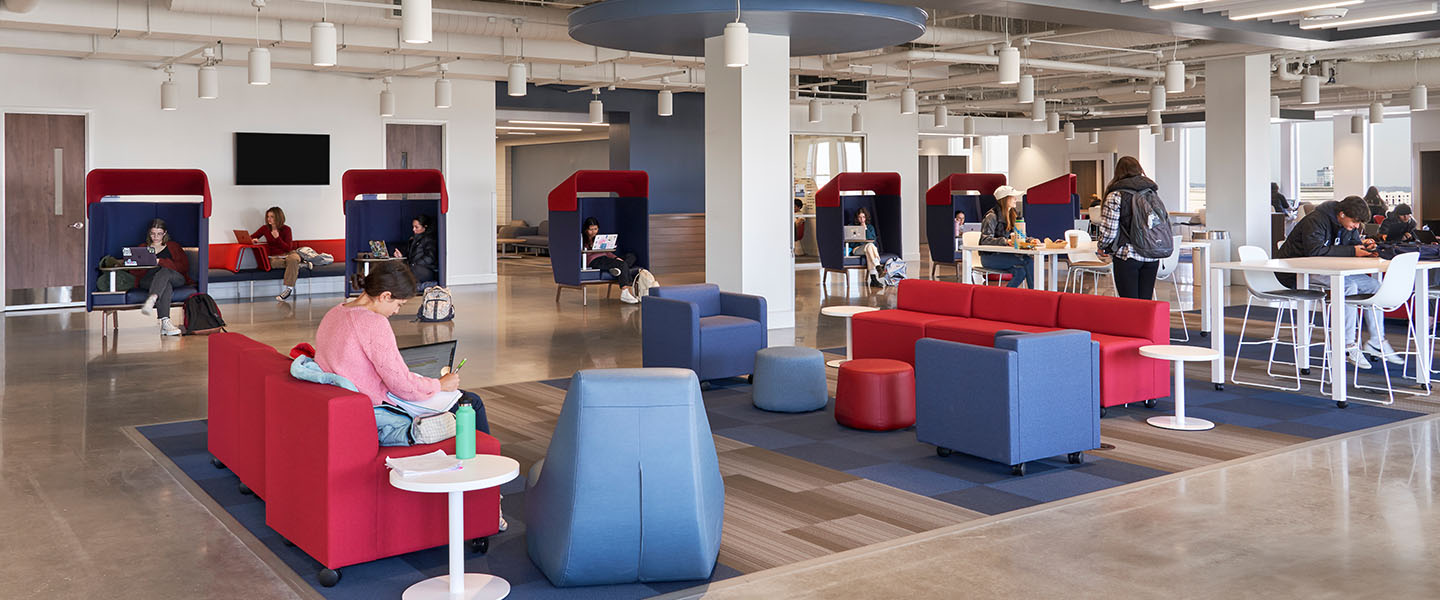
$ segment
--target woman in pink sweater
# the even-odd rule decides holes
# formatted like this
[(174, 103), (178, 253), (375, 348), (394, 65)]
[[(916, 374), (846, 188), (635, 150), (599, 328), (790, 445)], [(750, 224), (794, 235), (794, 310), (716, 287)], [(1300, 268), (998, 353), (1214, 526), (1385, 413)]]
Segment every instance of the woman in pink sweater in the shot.
[[(453, 392), (459, 389), (460, 376), (453, 372), (436, 379), (413, 374), (403, 361), (389, 320), (415, 292), (416, 282), (408, 267), (398, 260), (374, 264), (368, 276), (356, 276), (354, 285), (364, 291), (357, 298), (328, 310), (317, 329), (315, 359), (322, 369), (345, 377), (376, 406), (386, 402), (388, 393), (408, 401), (421, 402), (441, 392)], [(462, 392), (476, 412), (477, 429), (488, 434), (488, 423), (480, 397), (470, 392)]]

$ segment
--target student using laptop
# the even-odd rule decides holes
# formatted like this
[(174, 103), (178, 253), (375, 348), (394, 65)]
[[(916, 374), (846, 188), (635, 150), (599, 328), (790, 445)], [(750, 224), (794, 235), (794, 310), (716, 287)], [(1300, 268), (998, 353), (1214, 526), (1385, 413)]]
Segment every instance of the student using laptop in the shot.
[(285, 301), (292, 296), (297, 279), (301, 258), (296, 251), (296, 246), (293, 241), (291, 229), (286, 223), (285, 213), (279, 206), (268, 208), (265, 214), (265, 225), (258, 229), (251, 235), (252, 243), (264, 244), (272, 268), (279, 267), (284, 269), (283, 287), (280, 294), (276, 296), (276, 301)]
[(870, 287), (884, 287), (880, 279), (884, 274), (882, 270), (884, 266), (879, 263), (878, 250), (874, 242), (876, 238), (876, 230), (867, 208), (861, 207), (856, 212), (855, 221), (851, 226), (864, 228), (864, 242), (853, 242), (848, 244), (848, 253), (853, 256), (864, 256), (866, 263)]
[(188, 258), (182, 246), (171, 239), (166, 222), (162, 219), (157, 218), (150, 221), (143, 243), (146, 247), (139, 252), (152, 252), (156, 259), (157, 268), (132, 271), (137, 280), (137, 289), (147, 289), (149, 294), (140, 310), (145, 315), (157, 314), (160, 325), (161, 336), (178, 336), (183, 332), (170, 321), (170, 311), (174, 289), (190, 284)]
[(1380, 240), (1388, 242), (1411, 242), (1416, 241), (1416, 225), (1413, 219), (1411, 207), (1407, 204), (1403, 203), (1397, 205), (1393, 211), (1384, 219), (1378, 230), (1378, 236)]
[[(620, 299), (627, 303), (634, 304), (639, 302), (639, 298), (631, 291), (639, 269), (635, 268), (636, 256), (628, 252), (618, 255), (614, 251), (587, 255), (587, 267), (607, 271), (621, 284)], [(593, 217), (589, 217), (582, 223), (582, 249), (587, 250), (595, 249), (595, 240), (599, 232), (599, 221)]]
[(392, 257), (404, 259), (418, 282), (438, 281), (438, 239), (434, 229), (434, 220), (429, 215), (421, 214), (412, 219), (412, 236), (404, 245), (404, 251), (398, 248), (394, 249)]

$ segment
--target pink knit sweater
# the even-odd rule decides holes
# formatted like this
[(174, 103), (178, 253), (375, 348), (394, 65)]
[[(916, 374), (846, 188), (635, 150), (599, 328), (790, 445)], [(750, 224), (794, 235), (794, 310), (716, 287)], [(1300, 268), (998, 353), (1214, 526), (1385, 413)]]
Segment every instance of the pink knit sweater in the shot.
[(423, 400), (440, 391), (440, 380), (419, 376), (409, 371), (400, 355), (394, 333), (386, 318), (363, 307), (347, 307), (342, 304), (329, 310), (321, 321), (316, 334), (315, 360), (325, 371), (341, 375), (349, 380), (377, 406), (386, 401), (387, 392), (406, 400)]

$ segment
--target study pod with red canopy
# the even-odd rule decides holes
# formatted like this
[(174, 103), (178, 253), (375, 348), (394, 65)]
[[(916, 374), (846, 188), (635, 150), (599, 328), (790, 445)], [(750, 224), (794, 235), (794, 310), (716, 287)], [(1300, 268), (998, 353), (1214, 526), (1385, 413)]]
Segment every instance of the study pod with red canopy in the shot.
[(548, 194), (549, 244), (554, 281), (561, 286), (578, 287), (586, 283), (605, 282), (615, 279), (609, 272), (587, 268), (588, 256), (582, 256), (582, 224), (589, 218), (595, 218), (599, 224), (599, 234), (617, 234), (617, 254), (634, 253), (637, 267), (648, 267), (650, 252), (649, 244), (648, 175), (645, 171), (613, 170), (581, 170), (574, 173)]
[(157, 217), (165, 221), (172, 239), (185, 248), (189, 264), (187, 276), (192, 283), (174, 290), (174, 301), (180, 302), (193, 293), (206, 292), (208, 283), (208, 222), (211, 212), (212, 198), (205, 172), (198, 169), (93, 169), (86, 176), (86, 211), (88, 237), (86, 297), (86, 311), (140, 305), (149, 293), (141, 289), (119, 290), (124, 293), (106, 293), (99, 290), (96, 279), (105, 274), (97, 269), (103, 256), (121, 257), (123, 248), (145, 245), (150, 222)]
[(843, 227), (856, 224), (856, 215), (862, 207), (868, 212), (876, 231), (874, 243), (882, 261), (903, 255), (903, 244), (901, 234), (901, 177), (897, 172), (848, 172), (838, 174), (816, 192), (816, 239), (822, 267), (827, 270), (840, 270), (865, 266), (864, 256), (849, 255)]
[(926, 191), (926, 236), (932, 260), (936, 263), (955, 264), (960, 260), (959, 253), (955, 251), (953, 218), (956, 212), (963, 212), (966, 223), (978, 223), (998, 204), (993, 194), (998, 187), (1006, 184), (1005, 174), (981, 173), (958, 173), (947, 176)]
[[(438, 266), (434, 283), (442, 286), (446, 284), (447, 246), (446, 215), (448, 211), (448, 195), (443, 174), (436, 169), (352, 169), (342, 175), (342, 197), (346, 228), (345, 239), (346, 295), (356, 293), (351, 286), (354, 275), (364, 269), (355, 259), (358, 254), (371, 252), (370, 241), (384, 241), (392, 254), (396, 244), (402, 244), (412, 236), (412, 222), (419, 214), (433, 217), (437, 248)], [(412, 194), (424, 197), (411, 198)]]

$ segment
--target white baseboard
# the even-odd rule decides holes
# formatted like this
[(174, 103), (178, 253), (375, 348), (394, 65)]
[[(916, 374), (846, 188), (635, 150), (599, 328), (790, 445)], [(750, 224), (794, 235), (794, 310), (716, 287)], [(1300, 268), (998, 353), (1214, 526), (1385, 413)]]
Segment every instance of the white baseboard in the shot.
[(493, 273), (488, 274), (479, 274), (471, 275), (451, 276), (447, 277), (449, 286), (484, 284), (493, 284), (498, 283), (498, 275)]

